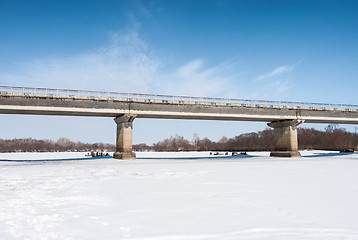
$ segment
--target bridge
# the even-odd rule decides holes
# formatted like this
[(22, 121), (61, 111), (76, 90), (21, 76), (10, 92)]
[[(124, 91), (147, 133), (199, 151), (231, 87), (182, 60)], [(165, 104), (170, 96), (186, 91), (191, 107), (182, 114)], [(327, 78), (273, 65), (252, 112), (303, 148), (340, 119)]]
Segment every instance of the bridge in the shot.
[(267, 122), (274, 130), (274, 149), (270, 156), (291, 157), (298, 157), (297, 126), (303, 123), (323, 123), (358, 124), (358, 105), (291, 102), (254, 100), (200, 97), (177, 96), (111, 92), (89, 91), (58, 89), (0, 86), (0, 114), (60, 115), (73, 116), (84, 116), (113, 117), (117, 125), (116, 150), (113, 158), (122, 159), (135, 159), (135, 154), (132, 150), (132, 136), (133, 122), (135, 118), (193, 119), (239, 121), (254, 121)]

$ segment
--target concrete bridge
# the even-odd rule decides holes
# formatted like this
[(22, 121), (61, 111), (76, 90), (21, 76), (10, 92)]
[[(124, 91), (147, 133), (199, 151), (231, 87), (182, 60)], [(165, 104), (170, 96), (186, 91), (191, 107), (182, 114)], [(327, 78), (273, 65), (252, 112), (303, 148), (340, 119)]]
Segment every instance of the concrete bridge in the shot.
[(62, 115), (73, 116), (87, 116), (114, 117), (117, 125), (117, 134), (115, 158), (120, 159), (135, 159), (135, 154), (132, 150), (132, 134), (133, 122), (135, 118), (193, 119), (243, 121), (254, 121), (267, 122), (274, 130), (274, 151), (271, 152), (271, 156), (291, 157), (298, 157), (297, 126), (303, 123), (325, 123), (358, 124), (358, 105), (331, 104), (251, 100), (178, 96), (158, 95), (127, 93), (70, 90), (60, 89), (32, 88), (0, 86), (0, 114)]

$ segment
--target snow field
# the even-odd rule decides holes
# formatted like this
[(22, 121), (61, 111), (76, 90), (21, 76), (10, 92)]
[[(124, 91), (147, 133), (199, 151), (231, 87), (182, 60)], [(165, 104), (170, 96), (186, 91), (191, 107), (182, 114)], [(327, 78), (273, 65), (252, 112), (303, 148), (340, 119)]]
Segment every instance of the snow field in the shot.
[[(230, 159), (212, 159), (206, 158), (194, 160), (182, 159), (151, 159), (135, 160), (93, 159), (78, 161), (48, 162), (0, 162), (0, 239), (114, 239), (169, 240), (216, 239), (220, 240), (249, 239), (317, 239), (321, 240), (358, 239), (358, 154), (349, 155), (305, 158), (269, 158), (267, 153), (255, 153), (259, 157)], [(83, 157), (84, 153), (50, 153), (16, 154), (0, 154), (0, 159), (55, 159)], [(167, 157), (189, 155), (191, 153), (138, 153), (137, 157)], [(313, 155), (320, 152), (305, 151), (302, 155)], [(198, 156), (208, 156), (208, 153), (194, 153)]]

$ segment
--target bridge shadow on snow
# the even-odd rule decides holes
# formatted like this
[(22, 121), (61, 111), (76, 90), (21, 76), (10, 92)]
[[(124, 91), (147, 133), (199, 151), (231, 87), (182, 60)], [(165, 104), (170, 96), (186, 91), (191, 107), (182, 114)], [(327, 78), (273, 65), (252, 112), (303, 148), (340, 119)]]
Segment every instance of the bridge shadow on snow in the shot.
[(37, 159), (33, 160), (29, 159), (18, 160), (0, 159), (0, 162), (50, 162), (67, 161), (75, 161), (90, 160), (105, 159), (114, 158), (111, 156), (98, 156), (96, 157), (75, 158), (71, 158), (55, 159)]
[(208, 159), (229, 159), (242, 158), (246, 158), (257, 157), (253, 155), (249, 155), (239, 154), (238, 155), (230, 156), (217, 156), (199, 157), (162, 157), (137, 157), (137, 159), (140, 159), (157, 160), (155, 159), (159, 160), (163, 159), (164, 161), (165, 159), (172, 160), (191, 160)]
[(347, 155), (358, 154), (358, 152), (352, 152), (342, 153), (339, 152), (335, 153), (322, 153), (310, 155), (304, 156), (301, 157), (307, 158), (322, 157), (337, 156), (342, 156)]
[[(135, 159), (142, 160), (163, 160), (167, 159), (168, 160), (189, 160), (210, 159), (231, 159), (242, 158), (246, 158), (257, 157), (253, 155), (249, 155), (237, 154), (239, 155), (229, 156), (218, 156), (198, 157), (138, 157)], [(113, 159), (113, 156), (97, 156), (95, 157), (75, 158), (50, 159), (33, 159), (35, 160), (27, 159), (12, 160), (8, 159), (0, 159), (0, 162), (52, 162), (71, 161), (75, 161), (94, 160), (109, 159)]]
[[(251, 155), (237, 154), (239, 155), (229, 156), (219, 156), (197, 157), (144, 157), (137, 157), (138, 160), (190, 160), (211, 159), (233, 159), (248, 158), (261, 157), (257, 155)], [(109, 159), (113, 159), (113, 156), (98, 156), (94, 157), (74, 158), (49, 159), (33, 159), (35, 160), (28, 159), (16, 160), (4, 159), (0, 159), (0, 162), (52, 162), (75, 161), (81, 161)], [(317, 154), (302, 156), (304, 158), (329, 157), (334, 156), (342, 156), (347, 155), (358, 154), (358, 152), (341, 153), (337, 152), (338, 153), (325, 153)]]

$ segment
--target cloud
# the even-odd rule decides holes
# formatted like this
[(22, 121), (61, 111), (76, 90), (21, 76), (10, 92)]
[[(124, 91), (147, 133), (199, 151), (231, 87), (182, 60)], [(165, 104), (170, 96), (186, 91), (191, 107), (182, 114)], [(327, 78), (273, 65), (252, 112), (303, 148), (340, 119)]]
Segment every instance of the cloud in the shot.
[(0, 80), (3, 84), (17, 86), (42, 87), (109, 91), (150, 93), (173, 94), (200, 96), (224, 96), (233, 92), (235, 88), (230, 84), (233, 80), (233, 67), (234, 63), (230, 62), (210, 67), (205, 67), (205, 61), (201, 59), (191, 60), (175, 68), (170, 72), (163, 73), (162, 68), (165, 64), (165, 57), (160, 56), (155, 49), (151, 48), (140, 36), (136, 28), (125, 32), (113, 32), (109, 34), (109, 43), (105, 46), (94, 50), (65, 57), (58, 57), (44, 58), (31, 61), (23, 65), (12, 73), (0, 73)]
[(134, 0), (131, 2), (137, 13), (141, 16), (148, 18), (152, 17), (155, 13), (160, 11), (159, 2), (160, 1), (146, 1)]
[(287, 80), (276, 80), (278, 81), (274, 81), (267, 85), (267, 89), (271, 89), (271, 90), (274, 94), (274, 96), (278, 96), (287, 91), (293, 87), (293, 83), (291, 81)]
[(272, 72), (264, 74), (258, 77), (256, 80), (263, 80), (268, 79), (279, 76), (283, 75), (285, 73), (291, 72), (294, 68), (294, 66), (282, 65), (284, 66), (281, 66), (272, 71)]
[(171, 94), (199, 96), (215, 96), (228, 97), (236, 88), (234, 83), (233, 85), (234, 77), (231, 73), (232, 63), (225, 63), (212, 67), (204, 68), (205, 61), (201, 59), (195, 59), (179, 67), (172, 73), (161, 76), (161, 82), (162, 86), (161, 89)]
[(266, 74), (262, 75), (253, 81), (244, 81), (245, 75), (240, 71), (237, 62), (232, 60), (214, 65), (202, 58), (191, 59), (168, 70), (166, 63), (166, 57), (160, 54), (160, 50), (156, 50), (140, 37), (137, 25), (126, 31), (109, 33), (109, 39), (108, 44), (96, 49), (63, 57), (49, 57), (32, 60), (12, 71), (0, 73), (0, 79), (1, 85), (72, 89), (105, 91), (145, 93), (175, 95), (239, 98), (245, 98), (255, 96), (268, 98), (272, 97), (279, 97), (293, 87), (292, 83), (286, 74), (293, 71), (294, 66), (283, 65)]
[[(290, 78), (290, 74), (294, 69), (297, 64), (292, 66), (288, 65), (283, 65), (278, 67), (272, 71), (268, 73), (262, 75), (256, 78), (253, 82), (260, 85), (259, 91), (256, 91), (256, 95), (258, 95), (265, 99), (280, 97), (284, 96), (290, 89), (294, 87), (294, 84)], [(262, 92), (260, 93), (257, 92)]]
[(67, 88), (114, 91), (149, 91), (151, 83), (156, 76), (161, 63), (160, 58), (156, 57), (155, 53), (139, 38), (138, 33), (134, 31), (122, 33), (110, 33), (110, 43), (104, 47), (84, 53), (76, 54), (66, 57), (57, 57), (38, 59), (27, 63), (16, 70), (17, 74), (13, 74), (5, 73), (0, 75), (1, 81), (11, 85), (22, 85), (36, 87)]

